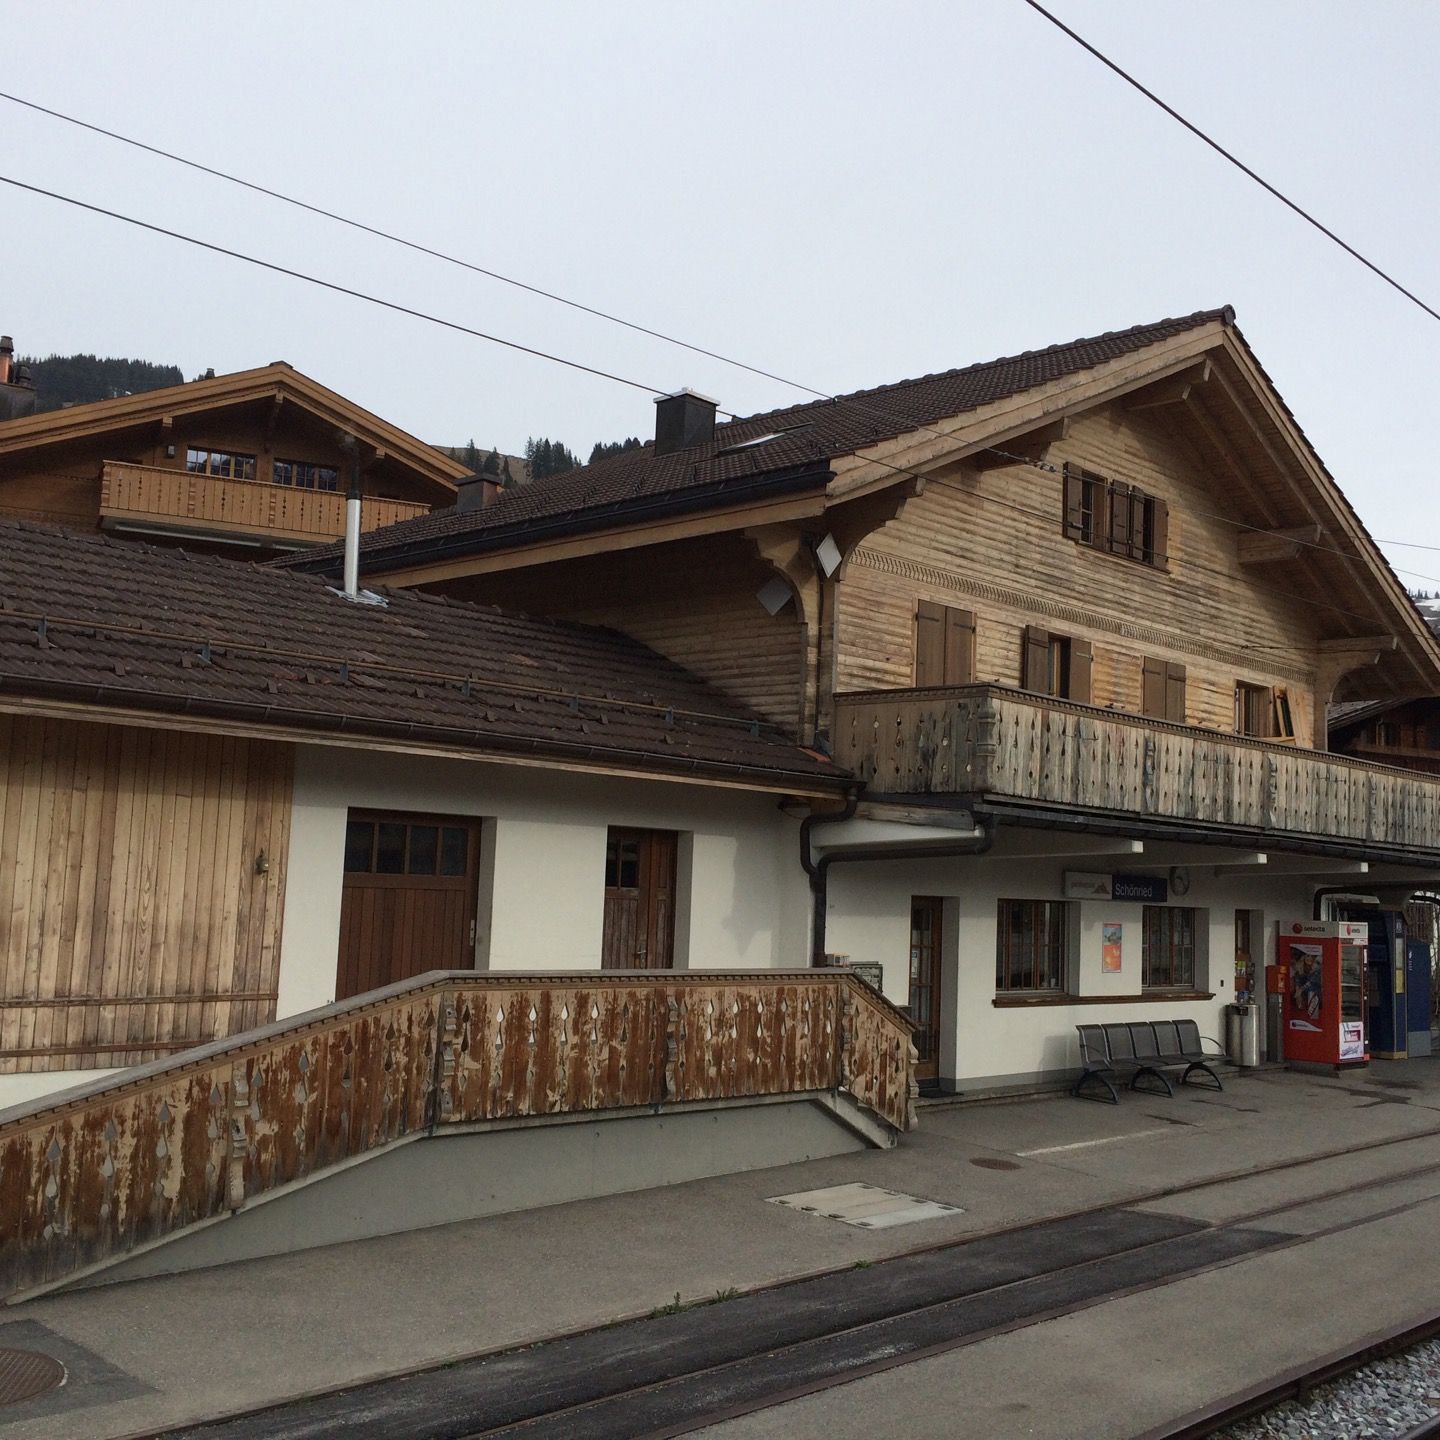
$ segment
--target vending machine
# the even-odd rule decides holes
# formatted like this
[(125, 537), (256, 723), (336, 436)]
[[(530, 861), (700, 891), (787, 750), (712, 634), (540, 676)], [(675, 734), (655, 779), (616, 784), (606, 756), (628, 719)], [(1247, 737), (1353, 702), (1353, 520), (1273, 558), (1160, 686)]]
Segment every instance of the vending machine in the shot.
[(1369, 931), (1366, 923), (1342, 921), (1293, 921), (1279, 926), (1277, 963), (1281, 969), (1284, 1060), (1338, 1067), (1368, 1063), (1365, 985)]

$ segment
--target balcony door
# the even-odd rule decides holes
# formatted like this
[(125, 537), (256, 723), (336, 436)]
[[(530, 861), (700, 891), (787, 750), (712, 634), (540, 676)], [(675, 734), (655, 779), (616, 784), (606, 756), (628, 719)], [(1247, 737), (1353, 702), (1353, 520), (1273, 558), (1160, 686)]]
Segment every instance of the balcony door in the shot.
[(938, 1080), (940, 1052), (942, 901), (939, 897), (913, 897), (911, 907), (908, 1012), (915, 1027), (914, 1042), (917, 1053), (916, 1077), (918, 1081)]
[(676, 832), (611, 827), (608, 832), (605, 867), (602, 967), (606, 969), (667, 969), (673, 966), (674, 938), (674, 906), (678, 843)]
[(479, 822), (463, 818), (351, 812), (347, 825), (336, 990), (339, 1000), (435, 969), (473, 969), (480, 838)]

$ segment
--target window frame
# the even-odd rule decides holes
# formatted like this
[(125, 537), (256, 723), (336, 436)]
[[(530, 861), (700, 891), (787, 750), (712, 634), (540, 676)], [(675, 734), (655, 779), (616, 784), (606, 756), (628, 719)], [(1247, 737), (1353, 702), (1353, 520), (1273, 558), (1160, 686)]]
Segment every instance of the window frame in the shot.
[(1163, 498), (1127, 482), (1113, 480), (1067, 461), (1062, 465), (1062, 532), (1075, 543), (1169, 573), (1169, 533), (1168, 504)]
[[(186, 444), (185, 473), (213, 478), (242, 481), (255, 481), (258, 474), (258, 457), (254, 454), (232, 450)], [(216, 460), (224, 460), (229, 468), (216, 468)], [(236, 473), (237, 463), (241, 471), (246, 473)], [(204, 457), (202, 462), (197, 463), (197, 457)]]
[(1088, 639), (1046, 630), (1036, 626), (1026, 626), (1022, 632), (1020, 688), (1029, 692), (1085, 704), (1093, 704), (1093, 644)]
[[(308, 491), (314, 493), (339, 493), (339, 467), (315, 461), (302, 460), (291, 457), (276, 457), (272, 462), (271, 483), (291, 489)], [(301, 470), (312, 472), (310, 483), (303, 483), (295, 477)], [(318, 477), (315, 472), (327, 472), (333, 483), (327, 484), (318, 483)], [(280, 468), (285, 466), (290, 473), (288, 477), (281, 479)]]
[(1273, 739), (1276, 702), (1273, 687), (1238, 679), (1235, 684), (1234, 713), (1234, 733), (1246, 738)]
[[(1022, 898), (1001, 898), (996, 903), (996, 970), (995, 995), (1003, 997), (1065, 996), (1070, 993), (1073, 955), (1074, 905), (1071, 901)], [(1026, 925), (1012, 925), (1013, 913), (1009, 907), (1024, 907), (1029, 913), (1029, 942), (1025, 941)], [(1018, 934), (1031, 950), (1028, 967), (1022, 964), (1026, 957), (1015, 955), (1015, 939)], [(1042, 978), (1054, 983), (1036, 984), (1016, 984), (1016, 976), (1027, 976), (1032, 982)]]
[[(1201, 926), (1198, 907), (1147, 905), (1143, 907), (1142, 924), (1141, 993), (1195, 993), (1198, 989)], [(1163, 962), (1163, 978), (1153, 978), (1156, 969)], [(1156, 949), (1164, 950), (1162, 956), (1155, 953)], [(1188, 934), (1176, 933), (1188, 929)]]

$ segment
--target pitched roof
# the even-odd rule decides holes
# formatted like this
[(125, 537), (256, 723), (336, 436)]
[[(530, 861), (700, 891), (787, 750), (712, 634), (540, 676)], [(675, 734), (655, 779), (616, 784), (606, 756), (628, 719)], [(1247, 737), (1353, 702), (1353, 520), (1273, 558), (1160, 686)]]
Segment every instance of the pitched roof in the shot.
[(384, 604), (360, 604), (338, 595), (322, 578), (26, 522), (0, 522), (0, 696), (67, 700), (101, 708), (172, 712), (286, 728), (403, 739), (485, 754), (530, 753), (661, 773), (703, 773), (823, 790), (844, 783), (848, 777), (682, 668), (618, 632), (515, 614), (407, 590), (381, 592)]
[(279, 397), (299, 405), (372, 442), (403, 463), (449, 487), (469, 472), (461, 462), (351, 401), (281, 360), (269, 365), (30, 415), (0, 423), (0, 456), (151, 423), (163, 417), (221, 409)]
[[(717, 426), (712, 442), (657, 457), (652, 443), (503, 496), (491, 506), (466, 512), (444, 510), (366, 534), (361, 550), (372, 564), (416, 547), (477, 548), (499, 543), (524, 543), (547, 522), (619, 519), (644, 502), (666, 497), (716, 505), (733, 502), (743, 482), (809, 478), (823, 484), (830, 459), (1121, 358), (1214, 321), (1233, 322), (1234, 312), (1227, 306), (917, 378), (747, 416)], [(311, 569), (332, 568), (344, 549), (336, 544), (277, 561), (277, 565)], [(780, 438), (729, 454), (727, 450), (772, 432)]]

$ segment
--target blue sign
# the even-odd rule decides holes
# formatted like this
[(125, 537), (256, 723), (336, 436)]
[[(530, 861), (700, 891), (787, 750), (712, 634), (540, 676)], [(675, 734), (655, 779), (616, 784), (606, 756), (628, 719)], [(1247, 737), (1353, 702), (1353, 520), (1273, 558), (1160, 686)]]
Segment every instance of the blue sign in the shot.
[(1127, 875), (1115, 874), (1112, 880), (1112, 899), (1116, 901), (1163, 903), (1168, 901), (1168, 882), (1163, 876)]

